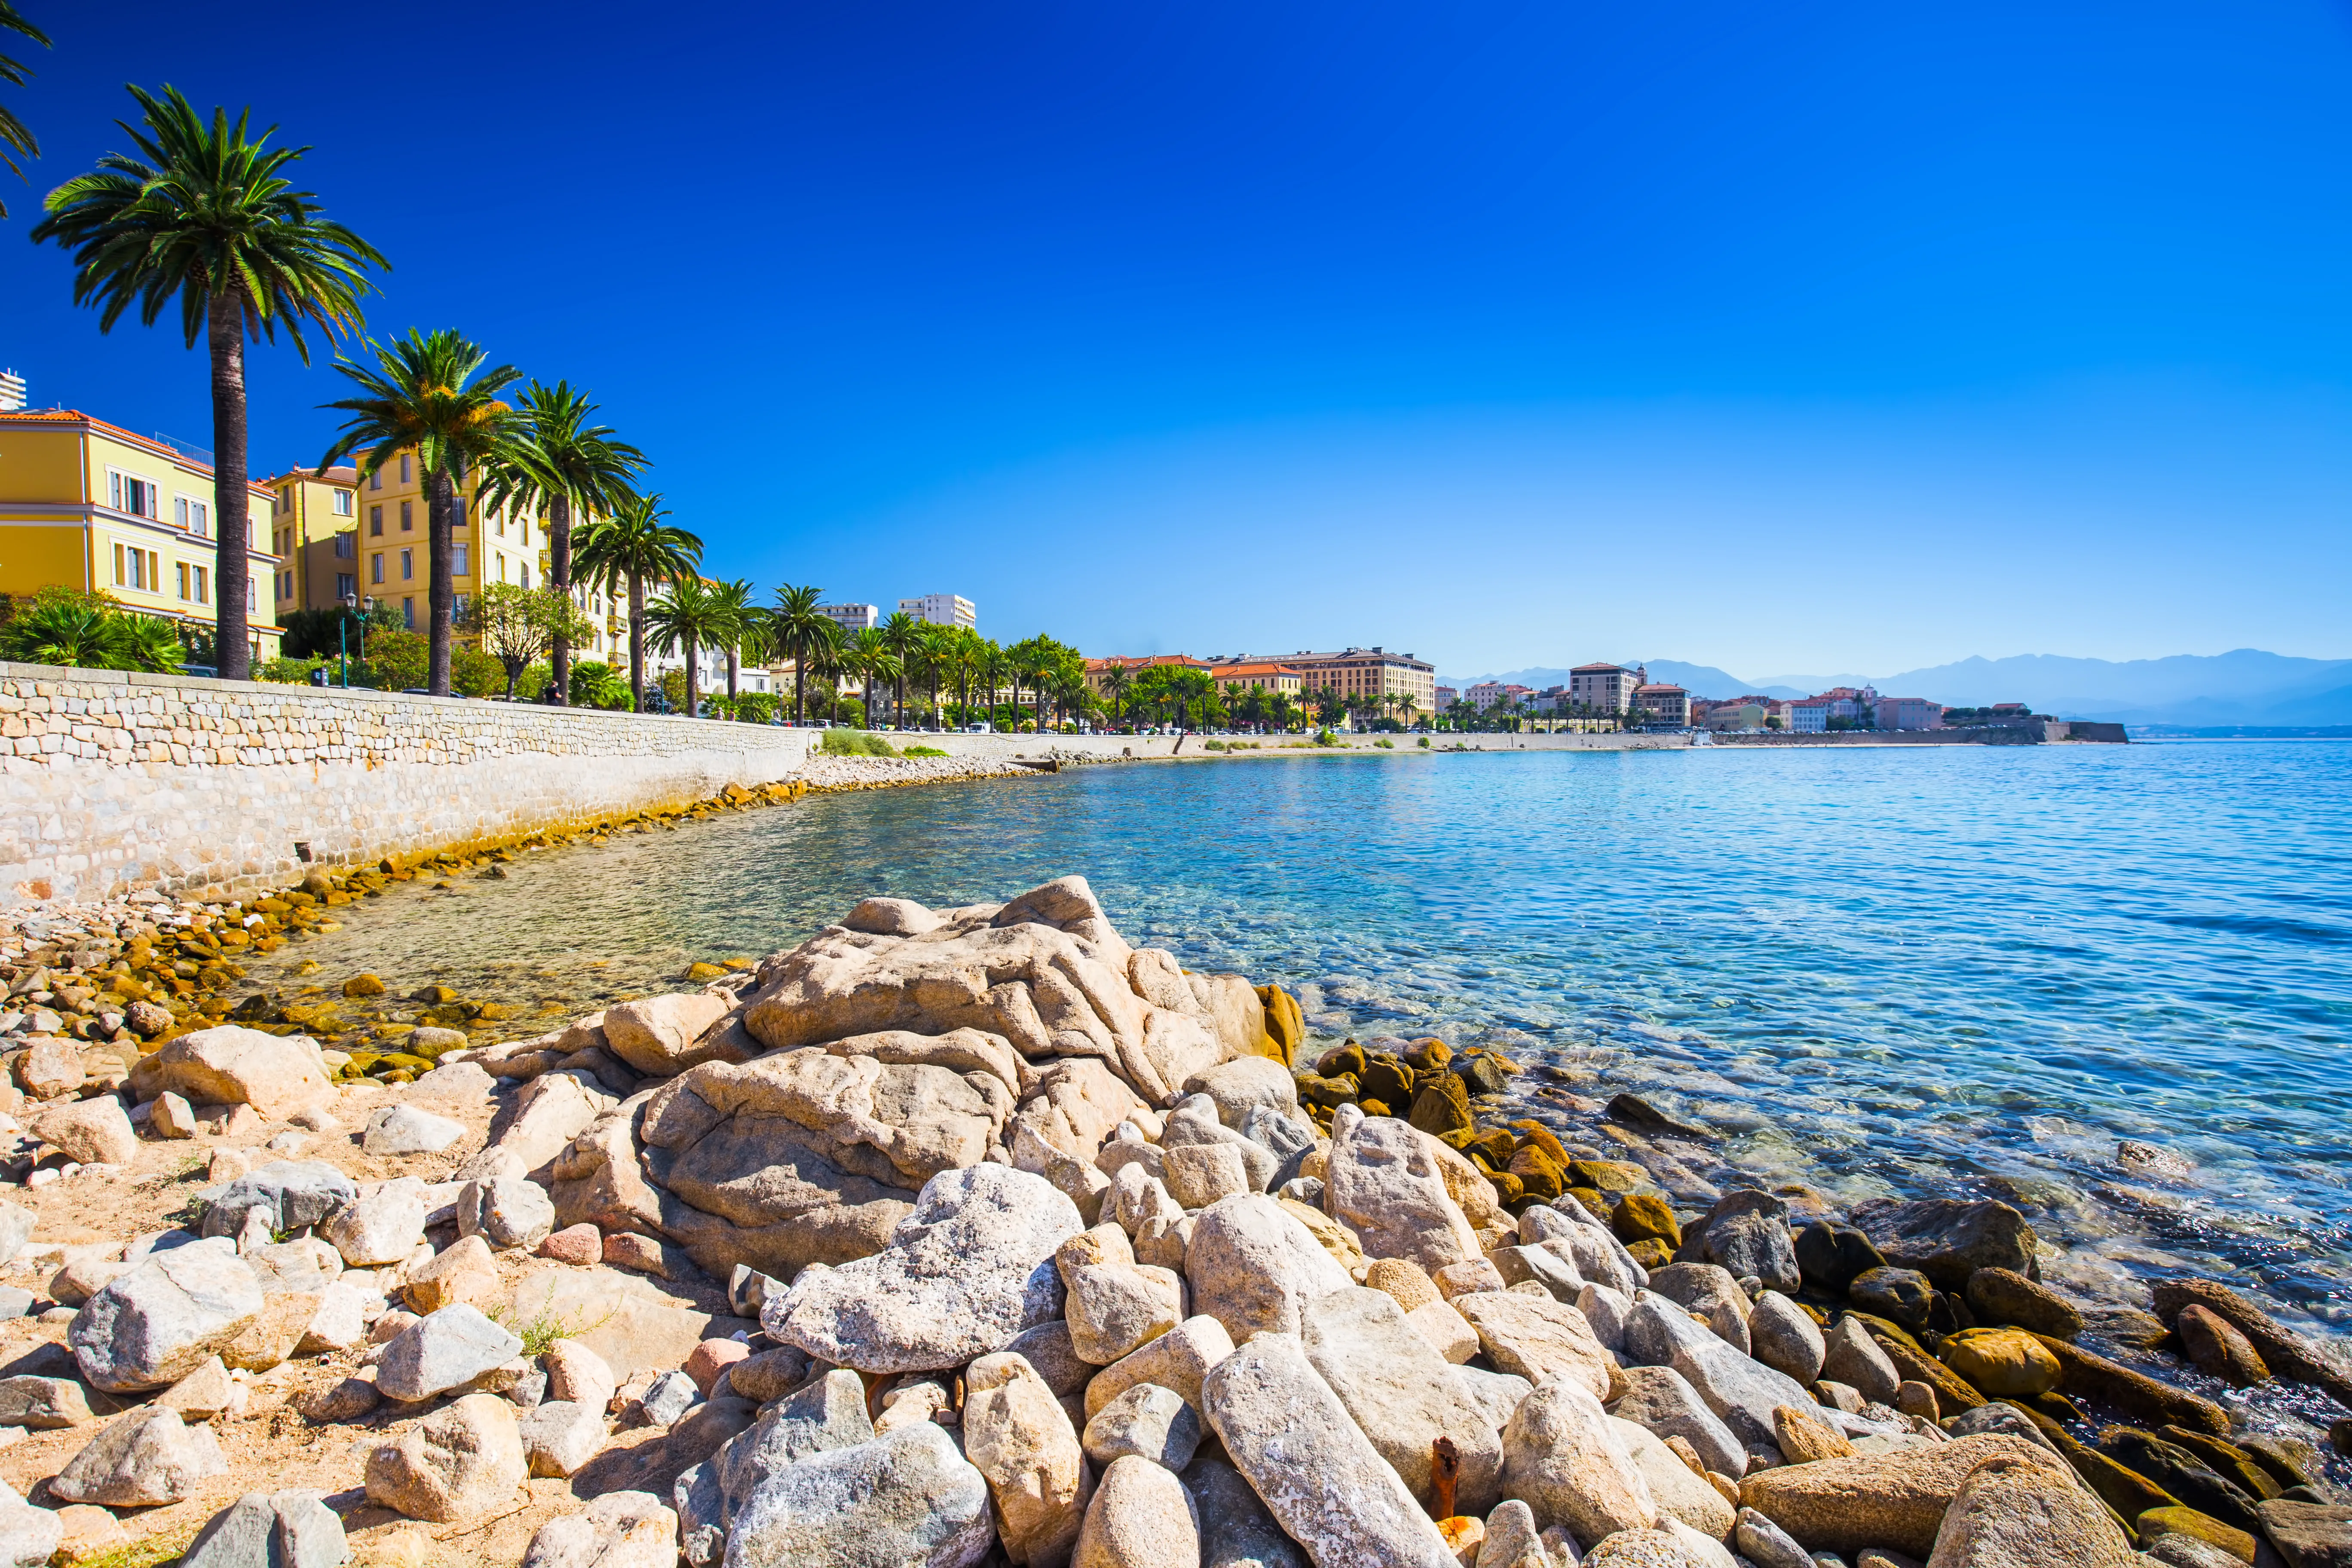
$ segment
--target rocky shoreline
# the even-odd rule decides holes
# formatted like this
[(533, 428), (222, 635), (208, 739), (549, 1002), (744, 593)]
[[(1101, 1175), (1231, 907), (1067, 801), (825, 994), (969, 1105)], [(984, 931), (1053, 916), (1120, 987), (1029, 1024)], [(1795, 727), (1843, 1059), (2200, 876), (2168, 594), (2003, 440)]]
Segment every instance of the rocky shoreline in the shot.
[[(1313, 1055), (1289, 994), (1127, 943), (1081, 878), (960, 910), (876, 898), (787, 952), (697, 967), (687, 989), (527, 1025), (500, 1004), (417, 994), (388, 1025), (381, 981), (355, 973), (310, 997), (239, 999), (243, 953), (299, 940), (394, 879), (496, 875), (524, 845), (334, 878), (278, 909), (131, 904), (106, 933), (24, 926), (5, 956), (17, 1002), (47, 1032), (9, 1044), (13, 1203), (0, 1204), (0, 1563), (422, 1563), (522, 1562), (536, 1568), (1028, 1563), (1099, 1568), (1462, 1563), (1467, 1568), (1868, 1568), (2352, 1562), (2352, 1510), (2330, 1479), (2322, 1423), (2352, 1409), (2352, 1371), (2220, 1280), (2166, 1280), (2137, 1310), (2075, 1300), (2043, 1280), (2062, 1258), (2009, 1204), (1932, 1197), (1832, 1209), (1811, 1191), (1710, 1168), (1707, 1200), (1689, 1197), (1713, 1135), (1636, 1097), (1516, 1096), (1518, 1061), (1433, 1040), (1366, 1040)], [(2231, 1391), (2284, 1381), (2318, 1422), (2257, 1434)], [(697, 807), (583, 833), (661, 830)]]

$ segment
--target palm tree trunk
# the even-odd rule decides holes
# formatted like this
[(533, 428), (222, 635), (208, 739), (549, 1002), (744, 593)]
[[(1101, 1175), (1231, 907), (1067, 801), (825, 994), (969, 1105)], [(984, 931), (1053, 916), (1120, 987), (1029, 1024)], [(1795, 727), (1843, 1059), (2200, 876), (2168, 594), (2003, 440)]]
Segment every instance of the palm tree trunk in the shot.
[(250, 591), (247, 392), (245, 382), (244, 315), (242, 292), (213, 293), (207, 305), (213, 407), (215, 491), (215, 664), (219, 679), (244, 680), (251, 677), (247, 603)]
[(727, 696), (730, 707), (737, 701), (740, 652), (736, 647), (730, 646), (727, 648)]
[[(569, 604), (572, 587), (571, 557), (571, 517), (569, 498), (560, 491), (551, 498), (548, 531), (550, 555), (548, 586)], [(551, 676), (550, 689), (554, 705), (567, 705), (571, 660), (569, 636), (560, 630), (553, 640), (551, 654)]]
[(634, 571), (629, 574), (629, 595), (630, 615), (629, 642), (630, 677), (633, 697), (633, 711), (645, 711), (643, 612), (644, 606), (644, 584), (641, 574)]
[(685, 647), (686, 716), (691, 718), (698, 716), (698, 646), (697, 640), (689, 637)]
[(428, 689), (434, 696), (450, 695), (454, 588), (452, 560), (454, 513), (458, 503), (454, 479), (444, 468), (436, 469), (430, 482), (428, 504), (429, 609), (430, 626)]

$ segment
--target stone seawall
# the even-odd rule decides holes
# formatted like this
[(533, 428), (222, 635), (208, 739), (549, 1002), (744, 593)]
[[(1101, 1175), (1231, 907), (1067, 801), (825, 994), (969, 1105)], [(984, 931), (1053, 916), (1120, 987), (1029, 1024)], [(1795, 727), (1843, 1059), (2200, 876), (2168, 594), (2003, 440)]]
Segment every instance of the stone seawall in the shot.
[(712, 796), (730, 784), (755, 785), (799, 774), (817, 732), (703, 721), (384, 693), (0, 664), (0, 909), (47, 900), (96, 900), (150, 888), (211, 898), (248, 894), (298, 881), (308, 863), (336, 865), (492, 840)]

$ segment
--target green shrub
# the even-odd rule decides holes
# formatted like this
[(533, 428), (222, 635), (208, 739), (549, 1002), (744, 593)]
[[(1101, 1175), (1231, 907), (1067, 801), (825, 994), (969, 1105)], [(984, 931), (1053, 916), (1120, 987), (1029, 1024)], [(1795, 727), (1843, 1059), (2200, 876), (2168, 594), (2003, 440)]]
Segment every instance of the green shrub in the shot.
[(839, 756), (863, 756), (890, 757), (901, 755), (879, 734), (861, 731), (828, 729), (824, 733), (819, 749), (823, 754)]
[(544, 660), (528, 666), (518, 679), (516, 689), (517, 700), (524, 701), (538, 702), (543, 700), (552, 679), (551, 666)]
[(460, 646), (453, 648), (451, 665), (451, 686), (453, 692), (473, 698), (502, 696), (506, 689), (505, 668), (497, 658), (478, 649)]
[(1372, 742), (1375, 747), (1381, 749), (1394, 749), (1393, 742), (1384, 736)]
[(0, 632), (0, 658), (27, 663), (155, 673), (175, 672), (190, 657), (175, 626), (159, 617), (128, 611), (105, 594), (50, 585), (40, 588), (27, 603), (16, 604)]
[(1418, 737), (1417, 745), (1422, 749), (1430, 749), (1432, 744), (1430, 737), (1424, 734)]
[(612, 710), (627, 710), (632, 705), (631, 690), (625, 678), (610, 665), (595, 660), (577, 662), (572, 667), (570, 697), (572, 706)]
[(781, 709), (781, 700), (777, 694), (762, 692), (745, 692), (736, 701), (734, 716), (739, 721), (766, 725), (774, 720)]
[(314, 672), (325, 663), (324, 659), (296, 658), (280, 655), (264, 661), (254, 669), (255, 679), (266, 682), (289, 684), (309, 684)]
[(925, 745), (916, 744), (904, 747), (901, 754), (908, 758), (926, 757), (944, 757), (949, 754), (944, 749)]

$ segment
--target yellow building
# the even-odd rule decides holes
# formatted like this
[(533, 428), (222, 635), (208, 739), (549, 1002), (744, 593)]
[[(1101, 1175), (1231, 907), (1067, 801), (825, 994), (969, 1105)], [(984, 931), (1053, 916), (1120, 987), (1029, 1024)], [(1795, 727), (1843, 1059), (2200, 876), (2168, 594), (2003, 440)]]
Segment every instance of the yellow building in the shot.
[[(355, 500), (349, 542), (305, 545), (320, 552), (315, 569), (294, 573), (298, 608), (332, 608), (347, 590), (398, 610), (411, 629), (425, 630), (429, 620), (428, 496), (424, 475), (412, 452), (401, 452), (363, 480), (353, 468), (331, 469), (323, 485), (314, 470), (296, 469), (276, 482), (293, 513), (317, 512), (319, 493), (331, 509), (334, 476), (350, 474)], [(462, 505), (452, 532), (452, 585), (459, 609), (486, 584), (503, 583), (527, 587), (545, 586), (547, 538), (543, 522), (515, 508), (482, 515), (477, 502), (480, 477), (472, 475), (460, 491)], [(626, 651), (625, 604), (575, 585), (573, 598), (598, 627), (592, 643), (574, 647), (574, 659), (612, 659)], [(345, 574), (356, 579), (351, 590), (340, 585)], [(574, 521), (575, 541), (583, 522)]]
[(278, 619), (299, 610), (333, 609), (344, 595), (359, 594), (356, 468), (341, 466), (323, 471), (296, 468), (265, 481), (271, 494), (268, 521), (273, 550), (282, 559), (272, 586)]
[[(209, 632), (215, 623), (214, 584), (217, 503), (213, 467), (160, 440), (141, 437), (74, 410), (0, 411), (0, 593), (23, 597), (50, 584), (105, 592), (128, 607)], [(271, 494), (261, 486), (248, 484), (248, 622), (252, 656), (257, 662), (278, 654), (280, 637), (273, 593), (281, 563), (268, 549)]]

